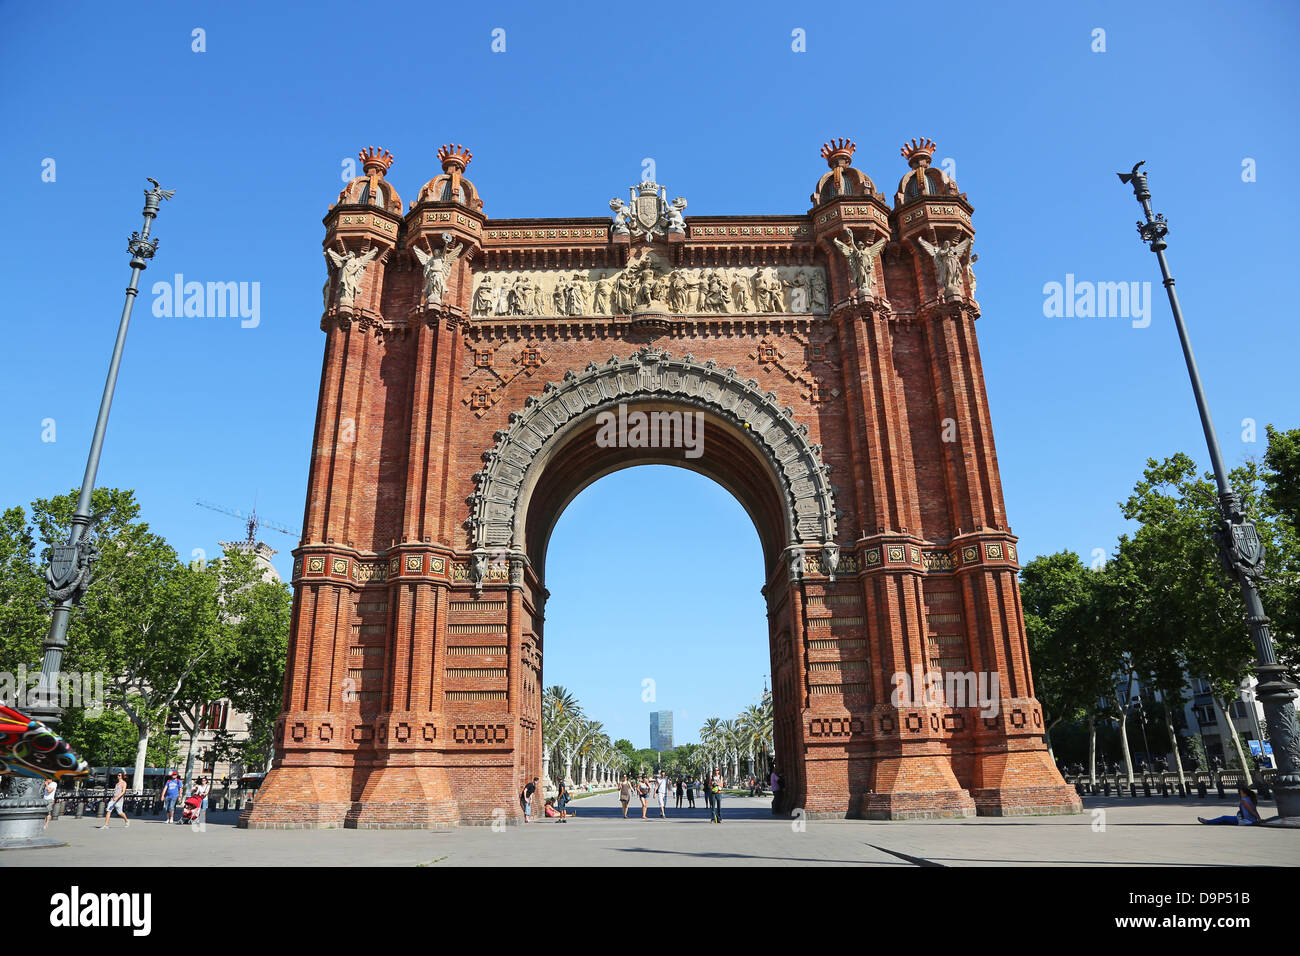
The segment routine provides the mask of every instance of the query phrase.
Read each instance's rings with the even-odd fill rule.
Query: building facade
[[[674,746],[673,739],[673,712],[660,711],[649,714],[649,720],[650,748],[657,752],[672,750]]]
[[[391,154],[363,151],[363,173],[344,188],[325,221],[324,354],[302,542],[295,553],[293,625],[277,761],[242,826],[439,826],[519,816],[517,793],[540,768],[547,540],[559,513],[586,485],[615,470],[647,462],[702,471],[733,493],[753,518],[763,550],[778,760],[795,802],[809,814],[895,818],[1077,811],[1081,804],[1048,758],[1030,671],[1017,582],[1017,547],[1005,511],[975,328],[972,204],[933,160],[933,142],[904,145],[902,179],[889,196],[853,164],[854,143],[834,139],[821,150],[827,169],[792,174],[814,188],[805,213],[685,216],[686,201],[653,182],[636,183],[603,214],[550,219],[490,218],[461,146],[440,149],[442,168],[406,207],[390,181]],[[896,674],[989,675],[1001,692],[995,711],[920,694],[897,698]],[[726,560],[727,542],[695,541],[677,572],[707,585],[711,562]],[[744,165],[725,160],[705,206],[744,188]],[[654,515],[630,502],[625,523],[608,531],[629,538],[655,527]],[[592,569],[593,587],[618,567]]]

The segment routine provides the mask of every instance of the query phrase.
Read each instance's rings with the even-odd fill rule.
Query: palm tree
[[[758,777],[769,763],[773,733],[774,717],[771,705],[770,695],[766,695],[762,704],[749,706],[737,719],[744,750],[748,753],[752,772]]]
[[[558,743],[561,755],[564,782],[568,785],[572,785],[571,770],[574,756],[589,738],[599,733],[604,725],[599,722],[587,720],[584,717],[576,721],[571,732],[565,735]]]
[[[558,684],[544,689],[542,701],[542,714],[543,772],[549,777],[553,775],[552,755],[569,732],[572,726],[583,718],[583,711],[575,696],[567,689]]]
[[[724,767],[729,764],[731,772],[723,771],[733,783],[739,775],[739,764],[740,736],[737,721],[733,720],[721,721],[719,738],[724,759]]]

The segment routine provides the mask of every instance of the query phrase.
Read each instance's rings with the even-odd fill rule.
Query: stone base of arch
[[[345,819],[345,827],[360,829],[444,829],[460,824],[461,811],[453,797],[444,769],[436,766],[399,766],[374,766],[368,775],[363,792]]]
[[[1045,749],[1015,750],[1013,741],[1002,748],[976,755],[974,781],[970,790],[979,816],[1004,816],[1070,814],[1082,812],[1082,801],[1075,789],[1065,783]]]
[[[249,829],[315,829],[344,827],[349,811],[354,807],[351,796],[353,768],[347,767],[300,766],[278,766],[270,771],[257,791],[253,805],[242,811],[237,827]]]
[[[969,792],[961,786],[953,772],[950,757],[940,754],[901,754],[879,757],[872,761],[869,789],[862,795],[860,811],[865,819],[902,820],[960,818],[973,817],[977,811],[976,803]]]

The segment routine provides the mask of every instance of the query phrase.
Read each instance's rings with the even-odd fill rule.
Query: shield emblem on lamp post
[[[79,568],[79,563],[78,559],[79,549],[77,545],[57,545],[52,548],[52,554],[48,576],[49,583],[56,589],[65,588],[74,582],[78,574]]]
[[[1263,557],[1263,547],[1254,524],[1248,521],[1231,524],[1233,547],[1239,562],[1245,568],[1252,569],[1261,564]]]

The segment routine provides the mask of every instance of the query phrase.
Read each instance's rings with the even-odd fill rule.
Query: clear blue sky
[[[124,9],[96,4],[9,7],[0,47],[1,121],[10,241],[3,262],[4,375],[0,377],[0,504],[24,503],[78,483],[128,272],[123,240],[138,224],[145,175],[179,191],[156,225],[163,244],[143,286],[182,272],[188,279],[261,283],[261,320],[154,318],[147,293],[136,311],[99,483],[136,489],[148,520],[184,555],[241,533],[239,522],[193,506],[202,497],[299,526],[320,365],[321,218],[341,187],[341,162],[372,143],[397,155],[391,177],[406,200],[437,170],[436,146],[452,140],[474,151],[470,172],[492,216],[603,215],[653,157],[658,178],[696,214],[801,213],[824,166],[817,150],[831,136],[857,141],[856,161],[890,197],[905,166],[897,151],[904,138],[932,136],[976,208],[981,344],[1010,517],[1026,558],[1046,551],[1110,549],[1124,525],[1117,510],[1148,457],[1186,450],[1206,460],[1167,305],[1157,297],[1150,327],[1136,330],[1128,320],[1044,318],[1043,284],[1066,279],[1158,282],[1154,259],[1135,237],[1136,202],[1113,174],[1145,158],[1158,208],[1171,218],[1170,255],[1229,463],[1263,450],[1240,439],[1242,419],[1295,427],[1299,401],[1290,226],[1300,218],[1294,178],[1297,7],[1293,4],[900,4],[664,4],[637,6],[358,4],[140,4]],[[756,537],[739,506],[713,485],[680,470],[640,468],[609,477],[586,491],[563,517],[550,550],[547,682],[571,686],[616,735],[648,741],[641,679],[656,678],[659,706],[679,712],[680,741],[708,715],[728,716],[754,700],[768,667]],[[715,541],[733,549],[723,598],[709,606],[689,580],[668,577],[661,548],[704,566]],[[646,516],[636,547],[595,555],[580,543],[623,518],[628,494]],[[591,588],[584,563],[619,559],[627,575]],[[806,30],[807,53],[791,52],[792,30]],[[191,52],[193,28],[206,30],[206,53]],[[493,28],[505,29],[506,52],[491,52]],[[1105,29],[1106,53],[1091,52],[1093,29]],[[1242,182],[1243,159],[1256,161],[1257,182]],[[41,441],[45,418],[55,419],[56,442]],[[56,181],[42,182],[44,159],[55,160]],[[671,500],[681,523],[662,519]]]

